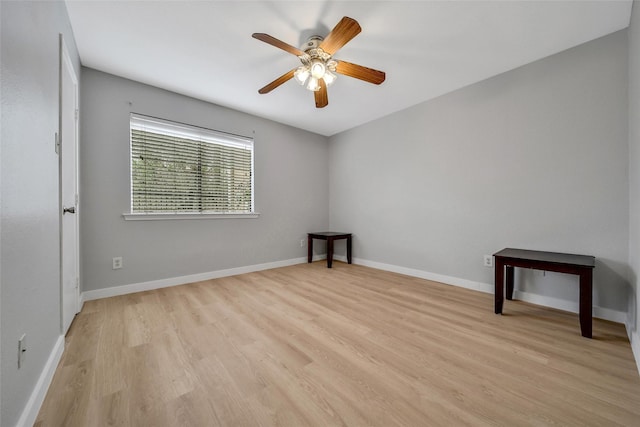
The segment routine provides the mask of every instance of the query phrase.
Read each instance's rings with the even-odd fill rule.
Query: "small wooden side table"
[[[327,267],[332,269],[332,264],[334,248],[334,240],[345,239],[347,240],[347,257],[348,265],[352,263],[352,233],[330,232],[314,232],[312,233],[308,233],[308,263],[312,263],[313,247],[313,239],[318,239],[327,241]]]
[[[592,278],[595,265],[595,256],[559,253],[509,248],[506,248],[494,254],[495,262],[495,314],[501,314],[503,306],[505,281],[506,277],[506,300],[512,300],[514,285],[514,267],[542,270],[578,275],[580,288],[579,305],[579,316],[582,336],[592,339]]]

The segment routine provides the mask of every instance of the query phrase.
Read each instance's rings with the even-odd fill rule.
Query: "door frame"
[[[63,75],[65,62],[69,70],[74,84],[74,132],[75,168],[75,201],[76,213],[74,214],[75,222],[76,269],[75,273],[77,280],[74,297],[75,301],[74,305],[75,315],[81,310],[80,291],[80,256],[79,233],[80,212],[79,207],[79,83],[76,71],[72,63],[62,32],[59,35],[59,114],[58,131],[56,145],[56,150],[58,155],[59,173],[59,243],[60,257],[59,261],[60,267],[60,328],[62,336],[67,334],[64,328],[64,293],[63,262],[64,258],[63,247],[63,237],[64,232],[63,225],[63,189],[62,174],[63,170],[62,153],[63,148],[62,144],[63,100]]]

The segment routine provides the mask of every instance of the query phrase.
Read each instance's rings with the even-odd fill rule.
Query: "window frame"
[[[129,212],[122,213],[125,220],[162,220],[205,219],[219,219],[234,218],[238,219],[253,218],[258,218],[260,214],[255,211],[255,142],[254,138],[183,123],[131,112],[129,116],[129,189],[130,193],[129,204]],[[160,211],[134,212],[133,163],[133,143],[132,132],[135,120],[157,124],[161,128],[166,125],[167,134],[172,133],[180,138],[180,128],[183,132],[186,139],[191,139],[196,135],[200,135],[205,142],[209,136],[209,141],[218,145],[226,145],[219,141],[213,142],[217,139],[228,140],[230,146],[240,144],[251,147],[251,185],[251,201],[250,211],[236,211],[220,212],[203,210],[199,211]]]

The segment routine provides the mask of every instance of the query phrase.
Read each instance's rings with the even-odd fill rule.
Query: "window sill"
[[[125,220],[129,221],[148,220],[173,220],[196,219],[247,219],[258,218],[260,214],[255,212],[253,213],[124,213],[122,214]]]

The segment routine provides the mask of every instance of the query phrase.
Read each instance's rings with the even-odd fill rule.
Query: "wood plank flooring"
[[[493,314],[493,296],[406,276],[338,262],[329,270],[322,261],[88,302],[73,323],[66,341],[66,348],[35,426],[335,426],[544,425],[583,426],[640,425],[640,380],[623,325],[594,319],[592,340],[581,337],[577,315],[515,301],[506,302],[504,316]]]

